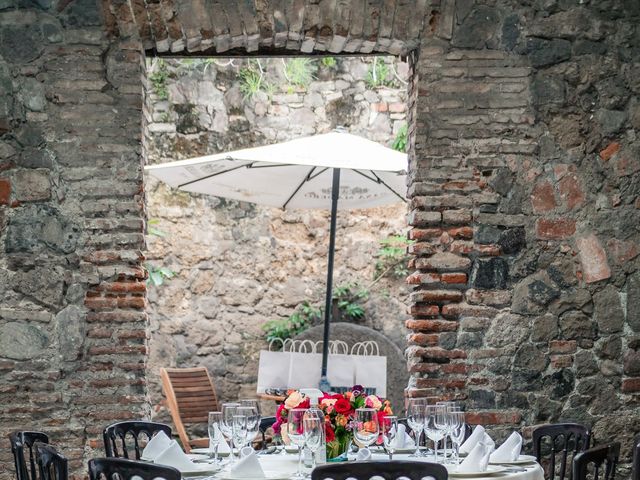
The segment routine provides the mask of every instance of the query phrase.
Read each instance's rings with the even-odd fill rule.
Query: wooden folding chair
[[[186,453],[190,453],[191,448],[198,447],[208,447],[209,443],[208,437],[190,439],[187,433],[186,426],[197,424],[208,424],[208,413],[212,411],[219,411],[219,404],[213,384],[206,368],[201,366],[194,368],[161,368],[160,372],[161,376],[163,389],[166,399],[175,427]]]

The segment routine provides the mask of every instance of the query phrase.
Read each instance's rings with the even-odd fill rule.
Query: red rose
[[[352,409],[352,407],[350,402],[344,398],[339,398],[336,402],[334,406],[334,410],[338,413],[347,415]]]
[[[332,441],[335,440],[335,433],[329,423],[325,423],[325,431],[326,441],[327,443]]]
[[[310,400],[311,399],[307,398],[299,404],[296,408],[306,409],[310,408]]]

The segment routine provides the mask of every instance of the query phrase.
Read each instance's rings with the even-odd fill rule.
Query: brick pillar
[[[498,51],[452,49],[448,43],[434,40],[420,50],[420,57],[413,65],[415,71],[413,89],[415,129],[411,143],[409,196],[411,201],[409,219],[413,272],[407,282],[414,286],[410,307],[408,359],[411,379],[407,394],[411,397],[432,397],[466,402],[468,409],[476,412],[470,422],[489,424],[519,422],[519,413],[506,410],[496,411],[494,394],[507,384],[487,370],[490,359],[508,352],[486,346],[485,333],[500,310],[510,304],[511,295],[507,288],[508,267],[502,256],[512,253],[508,244],[482,234],[487,228],[510,234],[523,223],[522,215],[512,215],[499,211],[498,174],[521,165],[536,147],[526,136],[534,118],[528,111],[528,68],[522,67],[520,57]]]

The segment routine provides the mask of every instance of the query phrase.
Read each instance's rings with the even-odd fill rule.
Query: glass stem
[[[302,447],[300,446],[298,446],[298,466],[297,475],[298,477],[302,476]]]
[[[438,440],[435,440],[434,438],[434,449],[435,463],[438,463],[438,453],[437,455],[438,447]]]
[[[230,446],[230,461],[232,464],[235,460],[234,448],[234,444],[233,437],[230,437],[230,442],[229,440]]]
[[[215,444],[214,453],[214,462],[215,464],[219,463],[218,452],[219,447],[219,443],[217,443]]]

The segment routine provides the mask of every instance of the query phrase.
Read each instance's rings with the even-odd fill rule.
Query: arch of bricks
[[[640,13],[635,3],[618,0],[585,5],[566,2],[419,0],[232,1],[228,0],[105,0],[97,5],[89,0],[0,9],[0,86],[14,102],[0,101],[0,458],[2,480],[11,475],[7,433],[17,428],[45,430],[63,448],[78,475],[83,461],[101,453],[100,433],[106,423],[149,415],[145,373],[148,321],[145,311],[143,153],[140,118],[144,116],[144,55],[373,54],[408,55],[412,74],[409,90],[409,178],[412,297],[407,355],[411,378],[406,395],[451,398],[467,403],[471,422],[491,425],[498,436],[509,428],[565,418],[593,424],[597,439],[616,436],[626,442],[640,427],[635,408],[640,390],[640,297],[638,215],[640,92],[638,63]]]

